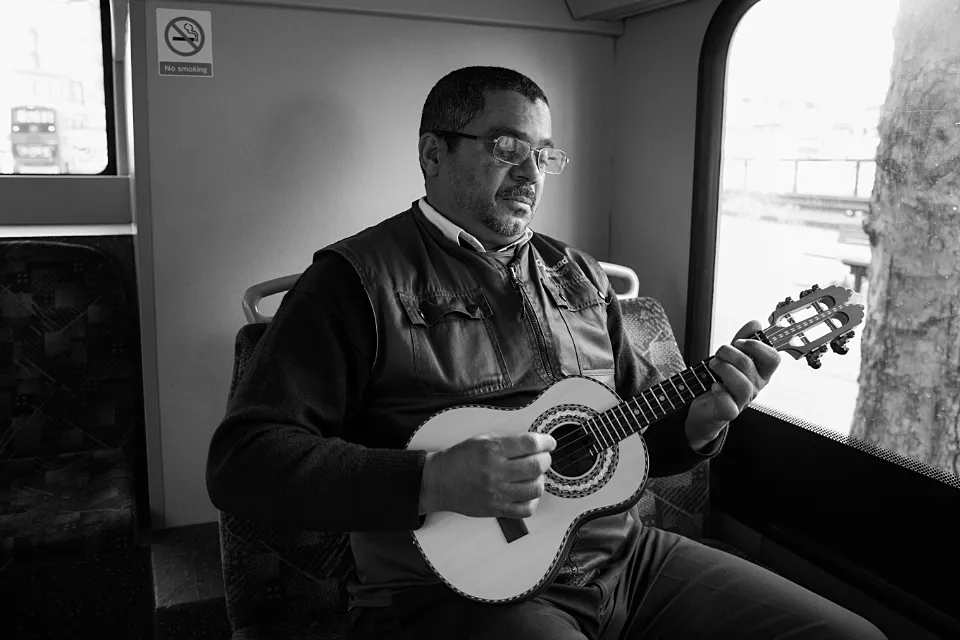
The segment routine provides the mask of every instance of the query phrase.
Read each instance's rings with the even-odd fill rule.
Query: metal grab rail
[[[622,294],[617,294],[619,299],[636,298],[639,294],[640,282],[638,276],[634,270],[626,266],[610,263],[600,261],[599,264],[607,275],[625,280],[629,283],[627,291]]]
[[[296,282],[301,274],[297,273],[270,280],[251,286],[243,293],[242,306],[244,314],[248,323],[268,323],[273,316],[266,316],[259,311],[259,304],[263,298],[289,290]],[[629,286],[625,293],[617,295],[619,299],[634,298],[639,295],[639,279],[635,271],[626,266],[603,262],[598,262],[608,276],[626,280]]]

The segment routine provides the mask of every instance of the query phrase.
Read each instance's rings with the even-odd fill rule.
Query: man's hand
[[[544,489],[545,474],[551,463],[550,453],[556,446],[555,438],[545,434],[525,433],[520,435],[500,436],[480,436],[471,438],[440,452],[428,453],[423,472],[420,497],[420,514],[435,511],[454,511],[467,516],[525,518],[532,516]]]
[[[745,340],[762,328],[758,321],[751,321],[740,329],[734,338],[732,346],[722,345],[708,365],[721,382],[715,382],[709,392],[698,397],[691,405],[685,428],[687,438],[692,448],[699,451],[715,439],[728,422],[736,418],[767,384],[778,367],[781,360],[779,352],[758,340]]]

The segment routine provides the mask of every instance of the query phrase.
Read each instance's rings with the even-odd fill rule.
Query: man
[[[299,528],[349,531],[356,568],[348,584],[353,638],[883,638],[872,625],[839,607],[748,562],[669,533],[642,527],[629,511],[584,524],[555,582],[535,599],[512,604],[485,604],[461,597],[438,581],[413,545],[410,534],[430,511],[452,511],[470,516],[524,518],[535,513],[556,441],[546,434],[500,437],[485,434],[436,453],[404,449],[413,431],[438,410],[464,404],[523,407],[564,375],[586,375],[608,384],[627,399],[656,381],[657,372],[632,349],[623,331],[618,300],[594,258],[530,229],[548,173],[561,173],[567,156],[554,148],[548,99],[531,79],[508,69],[471,67],[449,73],[429,92],[422,115],[418,153],[427,195],[406,211],[321,251],[284,300],[260,343],[211,444],[206,478],[211,499],[222,510]],[[721,383],[645,433],[652,477],[685,471],[720,451],[728,425],[767,383],[779,364],[778,352],[758,341],[743,339],[761,328],[751,321],[717,353],[710,366]]]

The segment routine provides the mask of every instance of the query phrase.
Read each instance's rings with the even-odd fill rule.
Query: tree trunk
[[[857,405],[851,435],[960,477],[960,244],[960,60],[960,7],[957,0],[902,0],[894,32],[895,49],[890,88],[880,117],[876,175],[869,215],[863,224],[872,248]]]

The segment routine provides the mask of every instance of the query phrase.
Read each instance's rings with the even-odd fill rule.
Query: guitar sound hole
[[[552,453],[551,469],[558,475],[569,478],[579,477],[589,472],[594,466],[596,459],[594,452],[596,445],[595,439],[584,431],[580,424],[563,424],[550,432],[557,442],[557,447]]]

